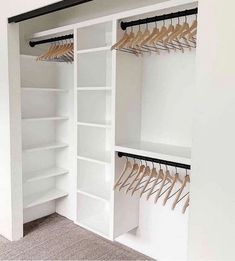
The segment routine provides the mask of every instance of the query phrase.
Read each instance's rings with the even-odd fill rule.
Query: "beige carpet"
[[[25,225],[25,237],[17,242],[10,242],[0,237],[0,260],[149,260],[151,259],[120,244],[111,242],[88,231],[74,224],[70,221],[58,215],[54,214],[50,216],[30,223]]]

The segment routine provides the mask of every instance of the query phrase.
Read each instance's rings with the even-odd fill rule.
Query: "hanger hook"
[[[152,168],[154,168],[154,162],[152,160]]]
[[[185,171],[186,169],[186,176],[188,176],[188,172],[186,168]]]
[[[168,167],[169,166],[165,165],[166,171],[168,171]]]
[[[159,163],[160,169],[161,170],[162,170],[161,163]]]
[[[176,175],[178,172],[177,167],[175,166]]]
[[[155,27],[158,28],[157,21],[155,21]]]

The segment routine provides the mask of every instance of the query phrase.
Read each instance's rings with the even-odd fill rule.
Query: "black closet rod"
[[[192,9],[181,11],[176,12],[162,15],[158,16],[151,17],[143,19],[136,20],[127,22],[121,22],[121,26],[120,24],[122,30],[126,30],[129,27],[145,24],[151,23],[159,21],[167,20],[175,18],[187,16],[197,14],[198,12],[198,8],[193,8],[195,9]]]
[[[158,163],[163,165],[172,166],[178,168],[180,168],[190,170],[191,168],[191,166],[186,164],[179,163],[163,160],[149,157],[143,156],[132,154],[122,152],[118,152],[118,156],[121,157],[128,157],[145,161],[153,162]]]
[[[69,34],[67,35],[56,37],[51,38],[37,41],[30,41],[29,44],[31,47],[35,47],[36,45],[40,45],[42,44],[54,42],[62,40],[71,39],[73,39],[73,34]]]

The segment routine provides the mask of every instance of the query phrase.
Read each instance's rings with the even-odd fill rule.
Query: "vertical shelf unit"
[[[24,222],[28,222],[35,219],[55,212],[58,206],[56,203],[63,200],[70,193],[64,184],[70,171],[69,163],[70,123],[70,109],[68,101],[70,100],[70,93],[69,89],[73,87],[73,82],[68,82],[68,75],[73,72],[72,68],[64,68],[64,65],[56,63],[37,62],[35,56],[21,55],[21,97],[22,133],[22,157],[23,179],[23,195],[24,217]],[[47,78],[42,76],[47,74]],[[59,74],[61,75],[58,81]]]
[[[114,143],[114,138],[112,123],[112,96],[113,92],[112,71],[112,54],[111,50],[112,38],[112,21],[106,22],[74,29],[77,41],[76,48],[75,68],[76,82],[75,87],[76,97],[76,113],[77,117],[76,128],[77,147],[76,152],[77,174],[77,216],[76,220],[77,224],[94,232],[106,238],[110,238],[111,204],[111,186],[112,182],[111,177],[111,153]]]
[[[77,147],[75,152],[77,175],[77,212],[76,223],[81,226],[102,236],[112,240],[118,236],[138,226],[138,200],[128,199],[120,193],[116,194],[113,190],[113,186],[115,177],[115,138],[116,70],[116,52],[111,52],[111,46],[117,41],[117,21],[110,18],[103,21],[94,20],[90,25],[78,26],[75,30],[74,34],[77,41],[75,44],[77,52],[75,59],[75,110],[77,121],[75,124],[76,142]],[[128,208],[132,213],[126,212]],[[119,161],[116,165],[120,168]]]

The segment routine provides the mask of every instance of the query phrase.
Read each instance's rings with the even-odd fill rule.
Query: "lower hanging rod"
[[[67,35],[56,37],[51,38],[37,41],[30,41],[29,44],[31,47],[35,47],[36,45],[40,45],[42,44],[55,42],[63,40],[72,39],[73,39],[74,35],[73,34],[69,34]]]
[[[122,30],[126,30],[129,27],[145,24],[151,23],[159,21],[167,20],[175,18],[187,16],[197,14],[198,12],[198,8],[193,8],[195,9],[192,9],[181,11],[176,12],[153,17],[142,19],[126,22],[121,22],[121,26],[120,24]]]
[[[118,152],[118,156],[121,157],[128,157],[145,161],[153,162],[158,163],[163,165],[172,166],[178,168],[180,168],[190,170],[191,168],[191,166],[187,164],[180,163],[159,159],[143,156],[133,154],[122,152]]]

